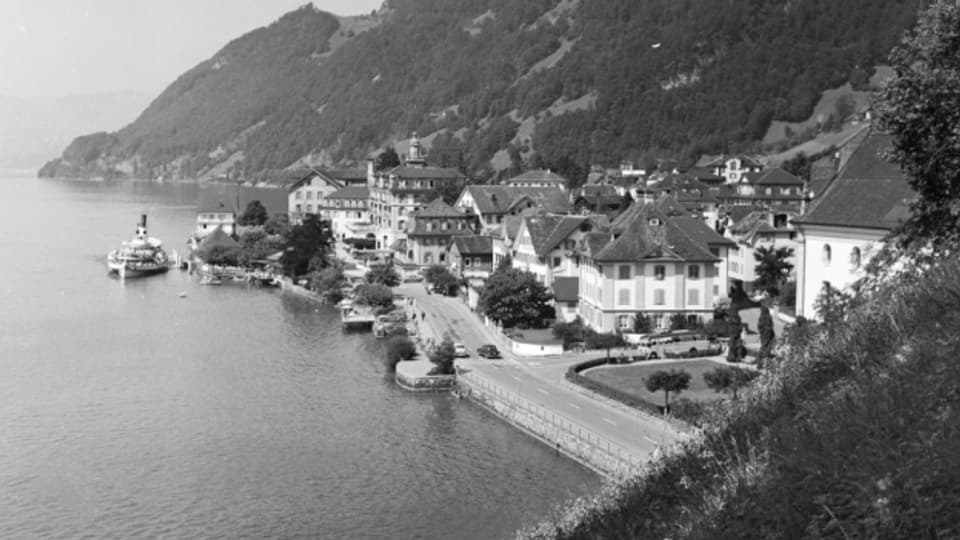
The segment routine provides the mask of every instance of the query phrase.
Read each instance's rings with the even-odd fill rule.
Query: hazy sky
[[[255,28],[269,24],[285,13],[305,4],[310,0],[0,0],[0,96],[54,96],[83,93],[131,90],[157,94],[183,72],[211,56],[229,41]],[[358,15],[379,8],[382,0],[314,0],[319,9],[341,15]]]

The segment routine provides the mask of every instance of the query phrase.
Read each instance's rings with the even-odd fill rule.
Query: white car
[[[461,343],[454,343],[454,352],[455,350],[454,356],[460,358],[470,356],[465,346]]]

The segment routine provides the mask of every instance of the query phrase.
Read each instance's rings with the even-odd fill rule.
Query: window
[[[631,265],[620,265],[618,268],[618,279],[627,280],[631,279]]]
[[[561,265],[561,258],[559,257],[553,257],[553,267],[557,267]]]
[[[665,304],[665,293],[664,289],[654,289],[654,304],[657,305],[661,305],[661,306]]]
[[[688,305],[699,305],[700,303],[699,290],[695,289],[688,289]]]
[[[464,258],[463,259],[463,263],[465,267],[467,267],[471,266],[471,259],[466,257]]]
[[[714,256],[719,257],[720,253],[719,252],[719,248],[713,247],[715,248],[709,248],[710,253]]]
[[[822,249],[822,262],[824,266],[829,266],[832,258],[832,250],[829,244],[825,244]]]
[[[654,275],[656,280],[664,280],[665,276],[665,266],[661,265],[656,265],[654,268]]]
[[[698,315],[692,315],[692,314],[687,316],[687,319],[688,327],[692,328],[696,328],[700,323],[700,319]]]
[[[431,252],[427,252],[423,254],[423,263],[426,264],[431,264],[433,261],[433,253]]]
[[[632,330],[633,325],[632,324],[630,315],[617,315],[617,325],[618,329],[622,331],[627,330]]]
[[[297,204],[295,207],[295,209],[297,213],[301,213],[302,211],[302,206],[301,204]]]
[[[630,305],[630,289],[619,289],[618,292],[618,305]]]
[[[688,279],[700,279],[700,267],[697,265],[688,266]]]
[[[302,198],[302,193],[301,191],[297,191],[295,194],[295,199],[297,200],[301,200]]]
[[[439,261],[440,263],[444,263],[445,261],[445,253],[440,253],[439,256]]]
[[[855,268],[859,268],[861,264],[861,250],[857,247],[853,247],[850,253],[850,264]]]
[[[719,295],[719,286],[718,284],[714,284],[713,287],[713,296],[716,297]]]
[[[306,200],[312,200],[313,198],[313,192],[311,191],[307,191],[306,194]]]
[[[341,208],[341,201],[339,200],[338,199],[335,203],[336,208]]]
[[[449,222],[445,221],[443,223],[442,221],[441,228],[443,230],[448,230],[449,228]]]

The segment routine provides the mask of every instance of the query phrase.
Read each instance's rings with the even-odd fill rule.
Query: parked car
[[[465,346],[461,343],[454,343],[454,357],[468,357],[469,354]]]
[[[477,352],[478,355],[484,358],[493,359],[497,359],[501,358],[501,354],[495,345],[491,344],[485,344],[478,347]]]

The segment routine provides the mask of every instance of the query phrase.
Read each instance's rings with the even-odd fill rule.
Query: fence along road
[[[495,411],[554,444],[560,442],[563,450],[586,461],[585,453],[598,456],[589,462],[595,468],[611,474],[634,467],[647,460],[657,448],[671,445],[683,436],[668,423],[657,417],[624,410],[567,388],[562,377],[562,369],[535,373],[507,350],[502,350],[503,360],[468,359],[457,361],[466,371],[465,382]],[[401,286],[398,291],[415,298],[415,310],[426,314],[426,321],[435,335],[449,334],[473,352],[480,344],[498,342],[493,333],[459,300],[438,295],[427,295],[422,285]],[[570,365],[582,360],[576,358],[565,358],[560,360]],[[535,421],[543,423],[539,429]],[[530,424],[522,424],[518,419]]]

